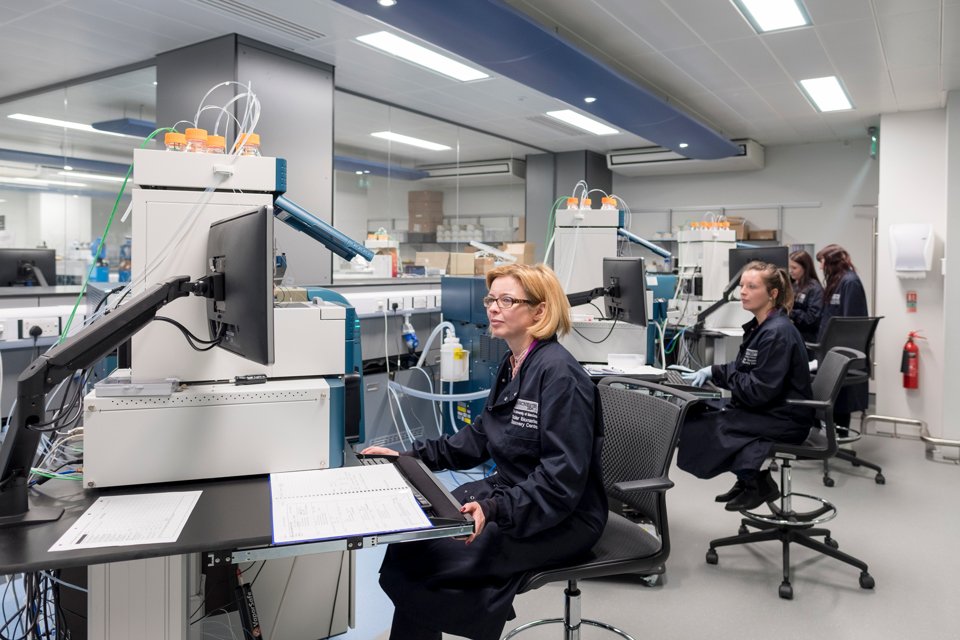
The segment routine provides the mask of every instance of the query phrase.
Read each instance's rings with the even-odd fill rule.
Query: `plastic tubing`
[[[455,329],[452,323],[448,321],[441,321],[432,331],[424,344],[420,357],[417,362],[416,367],[422,367],[427,355],[434,340],[440,331],[444,328],[446,328],[453,333],[455,333]]]
[[[440,393],[440,394],[425,392],[404,386],[394,381],[388,381],[388,388],[392,390],[402,391],[404,393],[413,397],[439,402],[470,401],[485,398],[490,394],[490,389],[473,392],[456,394],[450,393],[446,394]]]

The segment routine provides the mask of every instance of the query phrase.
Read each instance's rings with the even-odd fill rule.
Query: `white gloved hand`
[[[697,387],[701,387],[706,382],[712,379],[712,368],[708,366],[702,368],[695,372],[682,374],[683,380],[690,382],[690,384]]]
[[[814,360],[809,361],[808,366],[810,372],[815,372],[818,368],[818,360],[814,359]]]

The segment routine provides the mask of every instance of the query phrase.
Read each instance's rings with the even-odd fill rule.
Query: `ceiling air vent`
[[[195,0],[198,4],[206,6],[222,13],[226,13],[244,20],[287,35],[303,41],[312,41],[325,38],[325,34],[235,0]]]
[[[688,158],[674,151],[660,147],[647,147],[614,151],[607,154],[607,166],[614,173],[630,176],[640,176],[756,170],[764,168],[764,148],[752,139],[731,140],[738,148],[738,153],[730,157],[708,160]]]

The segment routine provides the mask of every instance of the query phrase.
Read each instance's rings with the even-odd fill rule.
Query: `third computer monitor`
[[[603,285],[607,290],[604,299],[606,314],[609,318],[645,327],[647,321],[645,267],[644,259],[640,257],[605,257],[603,261]]]
[[[772,264],[789,272],[788,263],[789,249],[784,246],[740,248],[731,249],[729,253],[729,279],[739,278],[740,271],[750,262],[758,261]]]

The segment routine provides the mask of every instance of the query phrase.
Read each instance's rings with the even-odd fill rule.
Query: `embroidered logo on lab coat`
[[[539,429],[538,416],[539,403],[532,401],[519,399],[515,405],[511,417],[511,425],[522,428]]]
[[[742,363],[747,366],[752,366],[756,365],[758,356],[758,351],[755,349],[746,349],[743,356]]]
[[[841,301],[841,298],[840,293],[834,293],[833,295],[832,293],[830,304],[833,305],[840,305]]]
[[[797,303],[800,304],[804,303],[804,302],[806,298],[806,294],[805,293],[801,293],[797,295]]]

